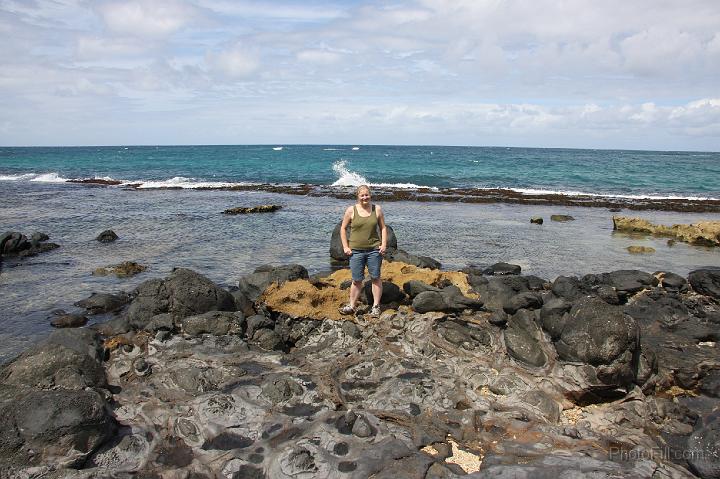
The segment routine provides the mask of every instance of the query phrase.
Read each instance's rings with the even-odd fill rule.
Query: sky
[[[299,144],[410,144],[720,151],[720,2],[716,0],[547,0],[251,1],[209,0],[0,0],[0,145]]]

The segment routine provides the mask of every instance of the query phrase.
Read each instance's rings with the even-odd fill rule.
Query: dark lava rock
[[[309,276],[307,270],[302,266],[298,264],[292,264],[280,266],[264,265],[257,268],[252,274],[242,277],[239,281],[239,290],[251,301],[255,302],[271,283],[281,284],[287,281],[293,281],[299,279],[308,279]]]
[[[75,303],[75,305],[86,309],[89,314],[100,314],[118,311],[129,302],[131,298],[128,294],[123,292],[123,293],[114,294],[102,293],[92,293],[91,296]]]
[[[552,220],[550,221],[561,222],[573,221],[576,219],[570,215],[565,215],[557,214],[555,215],[551,215],[550,219]]]
[[[504,332],[504,338],[508,353],[512,357],[526,364],[537,367],[545,365],[547,361],[547,357],[541,347],[538,339],[541,335],[541,332],[535,321],[534,313],[527,310],[521,310],[511,317]]]
[[[55,318],[51,321],[51,326],[58,328],[75,328],[83,326],[88,322],[88,318],[82,315],[64,314],[66,315],[60,315]]]
[[[224,210],[222,214],[233,215],[245,214],[256,213],[260,213],[275,212],[283,207],[279,205],[259,205],[261,206],[247,207],[237,207]]]
[[[527,309],[532,310],[541,308],[543,303],[542,299],[538,293],[532,292],[523,292],[508,298],[503,305],[503,310],[507,313],[511,315],[521,309]]]
[[[694,431],[688,440],[688,463],[691,469],[699,476],[704,479],[711,478],[715,479],[720,478],[720,421],[716,419]]]
[[[221,311],[210,311],[202,314],[191,316],[181,319],[180,323],[183,333],[190,336],[198,336],[202,334],[210,334],[218,336],[228,334],[241,334],[244,324],[245,317],[243,313],[239,311],[235,312]]]
[[[542,217],[535,216],[530,218],[530,223],[533,224],[543,224],[544,221]]]
[[[453,285],[449,285],[442,289],[441,293],[447,306],[447,309],[451,311],[461,311],[467,309],[477,310],[483,308],[483,302],[479,300],[474,299],[464,296],[459,288]]]
[[[6,232],[0,236],[0,254],[6,255],[11,254],[16,254],[21,251],[29,248],[30,244],[24,234],[17,232]]]
[[[609,304],[614,305],[618,305],[621,303],[620,298],[617,293],[615,289],[611,286],[607,285],[600,285],[594,291],[597,296],[604,301]]]
[[[261,314],[258,314],[248,317],[246,322],[247,326],[246,334],[248,338],[252,338],[254,336],[255,332],[261,329],[273,329],[276,323],[270,318]]]
[[[26,391],[18,394],[0,404],[0,462],[6,465],[52,464],[59,460],[66,461],[70,458],[70,466],[79,467],[89,455],[114,434],[117,426],[108,412],[104,401],[97,392],[85,390],[76,391],[58,390],[56,391]]]
[[[283,350],[285,345],[280,336],[275,331],[267,329],[260,329],[252,336],[252,342],[263,349],[268,350]]]
[[[688,278],[693,290],[700,294],[712,297],[716,299],[720,299],[720,268],[707,268],[693,271],[689,274]]]
[[[550,334],[551,338],[555,339],[559,338],[569,318],[568,314],[573,304],[560,296],[559,298],[552,298],[543,305],[540,311],[540,321],[542,328]]]
[[[406,295],[398,286],[391,282],[387,281],[382,281],[383,289],[381,297],[381,304],[400,303],[406,299]],[[373,304],[372,285],[372,281],[367,281],[364,285],[363,290],[367,304]]]
[[[95,331],[84,329],[61,329],[54,332],[44,341],[30,348],[0,370],[0,379],[3,384],[21,387],[77,389],[88,387],[106,387],[105,372],[101,364],[102,348],[99,335]]]
[[[663,275],[661,282],[662,287],[668,291],[679,292],[687,290],[687,285],[688,283],[686,279],[679,275],[671,272],[668,272]]]
[[[255,314],[255,310],[254,303],[241,291],[238,289],[234,291],[231,291],[231,295],[232,295],[235,301],[236,309],[242,312],[247,316],[251,316]]]
[[[498,310],[493,312],[491,316],[487,319],[489,323],[496,326],[503,327],[507,324],[508,316],[504,311]]]
[[[426,256],[419,256],[411,254],[401,249],[388,249],[384,258],[388,261],[398,261],[422,268],[435,269],[440,269],[441,263],[433,258]]]
[[[12,255],[20,258],[32,256],[58,248],[58,244],[43,242],[50,238],[46,233],[34,233],[29,241],[24,234],[17,232],[6,232],[0,236],[0,258],[4,255]]]
[[[664,329],[670,331],[675,331],[691,318],[688,309],[678,298],[664,294],[657,297],[646,295],[638,296],[632,303],[624,307],[625,312],[644,325],[651,325],[656,322]]]
[[[105,243],[112,242],[118,239],[119,238],[117,234],[113,231],[111,230],[106,230],[102,232],[96,237],[97,241]]]
[[[586,295],[589,291],[583,283],[577,277],[572,277],[558,276],[552,285],[552,291],[555,296],[559,297],[571,302],[580,297]]]
[[[514,275],[519,275],[521,272],[521,268],[519,265],[515,265],[503,262],[499,262],[492,265],[484,270],[483,269],[483,274],[489,276]]]
[[[700,386],[700,390],[705,394],[712,397],[720,398],[720,370],[716,369],[713,369],[706,374],[703,378]]]
[[[406,294],[411,298],[413,298],[422,292],[429,291],[441,292],[441,289],[427,284],[421,281],[417,280],[412,280],[403,284],[403,289]]]
[[[162,313],[152,317],[149,322],[145,325],[144,329],[147,331],[156,332],[162,330],[171,331],[175,329],[175,323],[173,315],[169,313]]]
[[[432,311],[444,311],[447,307],[443,296],[440,292],[432,291],[427,291],[419,293],[413,300],[412,306],[415,311],[419,313],[424,313]]]
[[[217,286],[207,278],[193,271],[179,268],[164,280],[154,279],[144,282],[137,287],[134,294],[135,298],[130,305],[127,312],[127,316],[131,325],[138,329],[142,329],[156,314],[171,313],[178,319],[211,311],[235,311],[235,301],[230,293]]]
[[[625,314],[622,307],[610,305],[594,296],[578,300],[574,303],[555,345],[560,358],[567,361],[577,361],[586,363],[596,367],[598,378],[606,384],[626,385],[632,383],[635,379],[633,359],[639,348],[639,329],[634,319]]]
[[[648,273],[636,270],[618,270],[608,273],[604,273],[600,275],[602,283],[607,284],[615,288],[616,291],[625,293],[632,295],[644,289],[658,285],[659,283],[656,277]]]
[[[97,323],[89,327],[105,337],[110,337],[126,333],[132,330],[132,329],[126,316],[121,316],[102,323]]]
[[[348,321],[344,321],[341,327],[342,331],[349,336],[353,338],[358,339],[362,337],[362,333],[355,323]]]
[[[506,301],[519,293],[530,291],[530,284],[527,278],[519,275],[508,275],[506,276],[496,276],[487,278],[487,282],[477,282],[473,285],[473,289],[478,293],[485,303],[485,307],[493,311],[497,310],[501,310]],[[470,278],[479,278],[475,276]]]

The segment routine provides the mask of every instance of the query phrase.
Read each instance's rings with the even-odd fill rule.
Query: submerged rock
[[[131,277],[146,270],[147,266],[128,261],[116,265],[112,265],[95,269],[92,274],[98,276],[105,276],[110,274],[114,274],[119,278]]]
[[[50,238],[47,234],[39,232],[33,233],[29,240],[24,234],[17,232],[6,232],[0,236],[0,260],[5,256],[12,256],[20,258],[29,257],[58,248],[58,244],[45,242]]]
[[[97,241],[105,243],[113,242],[117,240],[119,238],[117,234],[112,230],[105,230],[99,234],[96,238]]]
[[[259,205],[261,206],[247,207],[237,207],[224,210],[223,214],[232,215],[245,214],[258,213],[262,213],[275,212],[283,207],[279,205]]]

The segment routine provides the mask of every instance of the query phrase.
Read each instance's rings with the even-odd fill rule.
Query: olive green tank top
[[[359,216],[356,205],[353,206],[354,214],[351,223],[351,228],[350,232],[349,245],[351,249],[368,250],[377,248],[380,244],[380,240],[377,229],[378,223],[374,204],[371,208],[371,214],[367,217]]]

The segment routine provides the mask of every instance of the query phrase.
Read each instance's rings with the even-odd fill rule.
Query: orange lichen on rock
[[[338,308],[348,302],[348,290],[339,289],[342,283],[351,279],[349,269],[343,269],[335,272],[329,276],[314,284],[307,280],[298,280],[284,283],[280,286],[273,284],[266,289],[260,300],[272,310],[284,313],[292,317],[302,317],[321,320],[326,319],[339,320],[352,318],[340,314]],[[471,287],[468,282],[466,274],[459,272],[447,272],[422,268],[399,262],[384,262],[382,269],[382,279],[393,283],[402,288],[403,284],[411,280],[418,280],[433,286],[447,280],[456,286],[466,295],[477,299],[477,295],[470,293]]]

